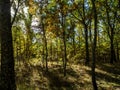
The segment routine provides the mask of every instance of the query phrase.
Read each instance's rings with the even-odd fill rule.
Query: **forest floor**
[[[29,61],[29,64],[26,64],[25,62],[24,66],[21,62],[18,66],[18,64],[16,64],[16,74],[17,86],[17,90],[94,90],[92,89],[91,76],[91,67],[82,65],[83,64],[68,64],[67,67],[67,73],[66,77],[63,76],[62,63],[50,62],[48,64],[48,68],[49,66],[48,72],[45,72],[45,70],[42,66],[42,63],[37,59],[33,59]],[[100,63],[96,65],[96,77],[99,90],[120,90],[120,64],[111,65],[109,64],[104,63]]]

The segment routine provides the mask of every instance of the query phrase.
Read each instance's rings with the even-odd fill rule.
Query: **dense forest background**
[[[115,90],[120,89],[120,59],[119,61],[120,45],[120,0],[0,0],[0,50],[1,61],[0,66],[1,66],[0,73],[0,90]]]

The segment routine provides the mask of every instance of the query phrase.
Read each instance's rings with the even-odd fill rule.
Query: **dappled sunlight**
[[[67,75],[65,78],[63,75],[62,65],[56,65],[59,63],[53,62],[49,62],[48,67],[49,67],[49,71],[47,72],[44,70],[41,64],[43,63],[36,59],[32,59],[31,61],[30,59],[30,64],[26,65],[28,64],[17,66],[16,70],[17,76],[16,75],[17,81],[17,86],[19,89],[17,90],[23,90],[21,89],[28,90],[84,90],[92,90],[91,75],[91,67],[80,64],[68,64],[67,69]],[[96,72],[97,83],[100,90],[104,89],[109,90],[110,87],[111,89],[112,90],[115,86],[119,86],[120,82],[120,75],[118,75],[112,74],[116,71],[109,72],[109,69],[108,71],[107,67],[112,68],[114,67],[114,70],[120,69],[120,68],[118,68],[116,69],[113,65],[109,65],[109,64],[101,68],[101,66],[97,65]],[[105,69],[102,69],[103,68]]]

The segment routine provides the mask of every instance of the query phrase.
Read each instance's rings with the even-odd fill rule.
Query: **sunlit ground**
[[[75,64],[77,65],[72,64],[68,64],[67,67],[67,76],[65,77],[63,76],[62,63],[53,62],[49,62],[49,71],[47,72],[45,72],[45,68],[43,68],[43,66],[41,62],[37,59],[33,59],[29,61],[29,64],[21,64],[23,63],[16,64],[16,74],[17,86],[17,90],[94,90],[92,89],[91,76],[91,69],[89,66],[85,66],[81,64]],[[119,64],[114,65],[106,64],[97,64],[96,74],[97,78],[97,85],[98,83],[99,90],[120,90],[120,68]]]

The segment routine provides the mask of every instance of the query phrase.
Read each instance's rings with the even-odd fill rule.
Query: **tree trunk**
[[[64,44],[64,68],[63,66],[64,70],[64,76],[66,76],[66,71],[67,59],[66,46],[66,40],[64,36],[63,42]],[[65,35],[65,31],[64,34]]]
[[[74,53],[74,57],[76,55],[76,51],[75,40],[75,31],[73,29],[73,45]]]
[[[16,90],[15,78],[14,63],[13,48],[12,38],[11,23],[11,17],[10,10],[11,12],[10,7],[11,7],[10,3],[10,0],[0,0],[0,23],[1,39],[1,85],[0,89],[3,90]]]
[[[116,42],[116,51],[117,61],[119,61],[119,51],[118,42]]]
[[[90,25],[89,23],[90,27],[89,25],[89,31],[90,39],[89,37],[90,43],[91,45],[92,41],[92,36],[91,25],[92,27],[91,22],[93,20],[90,20]]]
[[[62,15],[62,23],[63,35],[63,41],[64,49],[64,53],[63,66],[64,76],[66,76],[66,68],[67,62],[67,58],[66,45],[66,38],[65,25],[65,17],[66,16]]]
[[[46,68],[46,71],[48,71],[48,58],[47,60],[48,54],[47,41],[46,36],[46,32],[44,28],[44,24],[42,22],[43,34],[44,41],[45,49],[45,55],[44,53],[45,57],[45,62],[46,60],[45,64]]]
[[[86,65],[89,64],[89,51],[88,38],[88,23],[87,25],[86,21],[85,17],[86,19],[85,10],[85,0],[83,0],[83,23],[85,35],[85,44],[86,54],[86,58],[85,63]]]
[[[115,60],[116,62],[116,57],[114,47],[113,41],[114,39],[114,31],[113,33],[114,29],[111,28],[111,32],[110,41],[110,47],[111,53],[110,57],[111,55],[110,62],[112,65]]]
[[[86,25],[84,23],[85,35],[85,43],[86,55],[86,59],[85,63],[86,65],[89,64],[89,52],[88,39],[88,30]]]
[[[50,58],[52,62],[53,59],[53,49],[52,40],[50,43],[50,51],[51,55]]]
[[[92,50],[92,78],[93,90],[98,90],[97,84],[96,81],[96,76],[95,72],[96,62],[96,52],[97,38],[97,15],[95,3],[95,0],[90,0],[92,1],[92,5],[94,14],[94,38]]]

